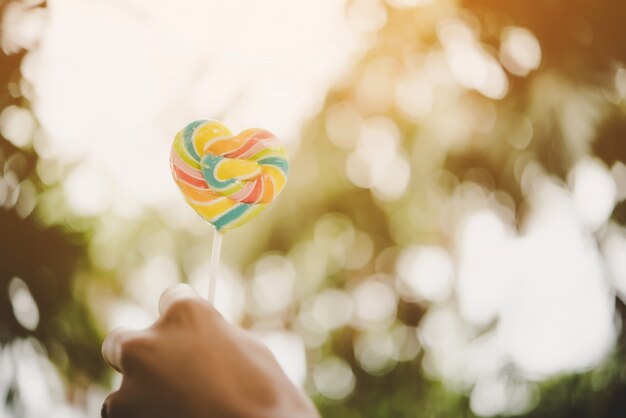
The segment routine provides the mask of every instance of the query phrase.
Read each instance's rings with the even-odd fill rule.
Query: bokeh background
[[[615,0],[228,0],[125,0],[0,0],[0,417],[97,417],[103,397],[120,382],[101,360],[99,346],[106,333],[117,326],[145,327],[155,318],[157,297],[166,286],[183,281],[206,294],[212,230],[186,205],[169,175],[168,156],[173,135],[191,119],[220,118],[235,131],[254,126],[270,129],[286,142],[292,158],[291,181],[277,203],[253,222],[226,235],[216,305],[228,320],[252,330],[269,345],[292,380],[311,395],[325,418],[525,416],[530,417],[626,417],[626,344],[623,334],[626,277],[626,4]]]

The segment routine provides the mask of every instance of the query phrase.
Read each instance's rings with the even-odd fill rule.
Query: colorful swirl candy
[[[221,123],[214,120],[199,120],[190,123],[177,134],[172,147],[170,160],[173,177],[184,195],[187,202],[206,220],[212,224],[221,232],[238,227],[257,215],[278,196],[286,184],[288,172],[288,162],[286,150],[272,133],[261,129],[248,129],[235,136]]]

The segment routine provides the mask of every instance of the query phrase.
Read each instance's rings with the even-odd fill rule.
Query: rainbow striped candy
[[[188,202],[200,216],[215,226],[219,232],[223,232],[242,225],[257,215],[280,194],[286,184],[289,166],[286,150],[272,133],[261,129],[248,129],[234,136],[227,127],[215,120],[198,120],[190,123],[176,134],[171,152],[170,163],[173,177]]]

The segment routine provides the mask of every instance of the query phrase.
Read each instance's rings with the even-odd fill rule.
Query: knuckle
[[[165,317],[170,320],[180,321],[182,322],[193,321],[200,317],[205,309],[199,301],[189,298],[175,300],[167,310]]]
[[[120,362],[123,370],[128,372],[135,369],[139,366],[146,363],[151,353],[154,349],[154,345],[152,339],[146,336],[135,336],[137,337],[130,338],[120,343]]]
[[[132,412],[130,403],[126,401],[121,391],[117,391],[109,395],[105,400],[103,404],[101,415],[104,418],[130,418],[134,416]]]
[[[246,345],[252,347],[255,351],[261,355],[268,357],[268,356],[274,358],[274,355],[267,345],[255,334],[251,332],[246,330],[240,335]]]

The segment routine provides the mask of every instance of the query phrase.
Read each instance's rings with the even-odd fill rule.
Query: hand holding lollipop
[[[165,291],[159,304],[161,316],[153,325],[143,331],[117,330],[110,334],[103,344],[103,355],[106,361],[123,374],[121,388],[107,398],[102,409],[102,418],[216,417],[319,418],[314,406],[289,380],[268,349],[251,334],[227,323],[209,303],[198,298],[194,291],[186,285],[177,285]],[[283,189],[287,180],[288,164],[285,149],[271,132],[252,128],[234,136],[223,124],[216,121],[196,121],[189,124],[176,135],[171,154],[172,173],[186,200],[203,218],[215,226],[209,293],[209,301],[213,300],[222,233],[242,225],[265,209]]]
[[[119,329],[109,335],[103,345],[103,355],[106,361],[123,375],[120,389],[109,396],[103,403],[102,418],[222,418],[245,417],[272,418],[320,418],[311,401],[291,383],[270,351],[251,333],[226,322],[210,303],[200,298],[189,286],[180,284],[165,290],[159,302],[160,317],[149,328],[139,331]]]

